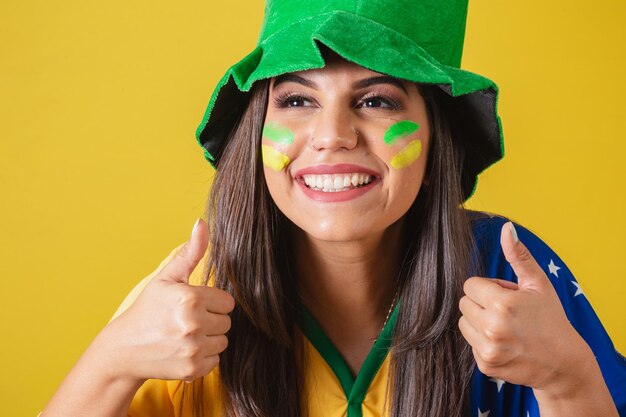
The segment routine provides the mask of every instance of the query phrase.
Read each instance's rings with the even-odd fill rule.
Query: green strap
[[[347,401],[347,417],[362,417],[362,405],[371,384],[387,355],[392,341],[392,335],[401,302],[399,300],[381,333],[364,361],[355,380],[345,360],[304,305],[300,304],[298,323],[304,334],[326,362],[334,373],[340,383]]]
[[[354,385],[354,379],[350,370],[344,359],[305,306],[301,304],[298,319],[298,323],[302,331],[332,370],[335,374],[342,387],[342,388],[347,399]]]

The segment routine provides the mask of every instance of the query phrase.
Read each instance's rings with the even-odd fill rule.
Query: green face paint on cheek
[[[262,156],[263,164],[274,170],[278,172],[285,168],[289,164],[290,160],[287,155],[267,145],[262,145]]]
[[[390,162],[391,167],[398,169],[402,169],[410,165],[420,157],[421,151],[421,141],[419,140],[412,141],[399,152],[393,156]]]
[[[262,134],[263,137],[273,142],[280,144],[289,144],[293,143],[294,137],[294,132],[287,128],[270,121],[264,126]]]
[[[411,121],[405,120],[396,123],[389,127],[384,136],[384,142],[388,145],[392,145],[398,140],[406,137],[414,133],[419,129],[419,125]]]

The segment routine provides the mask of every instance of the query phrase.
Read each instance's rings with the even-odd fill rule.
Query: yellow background
[[[174,246],[185,240],[203,208],[212,173],[193,137],[215,83],[228,66],[245,55],[255,44],[264,5],[255,1],[220,2],[110,1],[69,1],[63,2],[3,0],[0,4],[0,250],[1,363],[0,416],[30,416],[42,408],[68,370],[136,282],[151,271]],[[500,108],[506,140],[506,158],[481,177],[478,191],[469,206],[505,214],[534,230],[567,261],[619,349],[626,352],[626,330],[623,305],[626,298],[624,194],[626,136],[623,131],[626,63],[624,56],[626,4],[623,0],[530,0],[525,2],[473,0],[470,6],[463,67],[494,79],[501,88]]]

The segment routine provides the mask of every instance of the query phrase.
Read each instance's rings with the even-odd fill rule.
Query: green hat
[[[216,169],[221,152],[234,125],[239,119],[248,102],[250,88],[255,81],[291,72],[320,68],[325,65],[320,49],[320,42],[346,59],[368,69],[398,78],[420,83],[436,84],[446,93],[445,110],[451,117],[451,126],[455,140],[460,140],[466,150],[462,177],[464,195],[467,199],[473,192],[478,174],[503,156],[502,131],[497,111],[497,85],[485,77],[460,69],[468,0],[267,0],[261,32],[256,48],[226,72],[213,93],[203,118],[196,132],[197,141],[203,147],[205,157]]]

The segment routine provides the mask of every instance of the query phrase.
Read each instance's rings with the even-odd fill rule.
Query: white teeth
[[[345,191],[360,186],[368,184],[372,181],[372,177],[368,174],[350,173],[351,174],[321,175],[304,175],[303,178],[304,182],[308,187],[326,192],[332,192]]]

